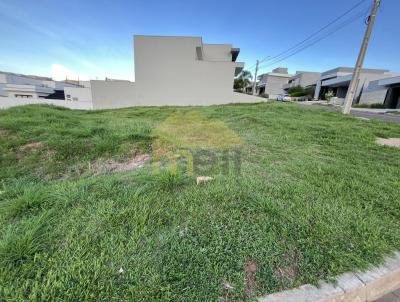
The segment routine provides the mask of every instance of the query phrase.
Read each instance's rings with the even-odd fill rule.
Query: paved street
[[[370,112],[357,110],[358,109],[352,109],[351,112],[352,115],[359,117],[371,119],[375,119],[385,121],[400,123],[400,114],[387,114]],[[316,105],[318,104],[312,105],[308,104],[299,102],[298,104],[305,107],[313,108],[317,108],[326,110],[341,111],[340,107],[332,106]]]
[[[400,289],[396,291],[387,295],[375,301],[376,302],[399,302],[400,300]]]

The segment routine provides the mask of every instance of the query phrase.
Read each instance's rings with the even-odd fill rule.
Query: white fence
[[[92,102],[74,101],[68,101],[59,99],[29,98],[20,98],[4,97],[0,97],[0,109],[5,109],[13,107],[26,105],[31,104],[46,104],[59,106],[74,109],[89,110],[93,109]]]

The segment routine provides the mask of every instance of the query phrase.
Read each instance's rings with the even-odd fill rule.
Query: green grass
[[[380,263],[385,255],[400,248],[400,150],[375,144],[376,137],[400,137],[400,125],[373,120],[367,121],[315,108],[304,108],[295,104],[268,104],[215,106],[200,108],[137,108],[84,112],[45,106],[29,106],[0,111],[0,300],[23,301],[220,301],[239,301],[323,279],[331,280],[338,274]],[[232,141],[241,140],[241,173],[221,173],[221,159],[206,171],[215,180],[200,186],[195,186],[195,176],[183,170],[183,163],[179,162],[177,170],[154,173],[151,164],[131,172],[95,174],[92,163],[110,159],[122,161],[144,153],[153,154],[163,129],[175,130],[167,122],[178,123],[176,116],[183,116],[184,123],[194,127],[186,118],[194,113],[193,117],[205,122],[198,128],[202,137],[196,137],[197,131],[188,131],[189,136],[201,143],[219,140],[207,125],[217,129]],[[246,271],[247,263],[256,263],[255,277]],[[194,145],[181,137],[186,134],[177,123],[179,141]],[[251,285],[253,296],[245,289]]]

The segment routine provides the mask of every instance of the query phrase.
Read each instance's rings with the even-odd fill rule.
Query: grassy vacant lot
[[[381,262],[383,255],[400,248],[400,150],[375,144],[376,137],[400,137],[400,126],[396,124],[361,120],[334,112],[285,104],[266,104],[215,106],[200,108],[139,108],[86,112],[43,106],[29,106],[0,111],[0,300],[83,301],[220,301],[238,301],[323,279],[330,279],[338,274]],[[179,148],[207,147],[220,152],[214,132],[223,133],[231,144],[241,144],[241,172],[222,173],[219,164],[214,164],[207,173],[216,179],[197,187],[194,175],[185,172],[180,164],[176,172],[154,173],[150,165],[131,171],[107,173],[97,167],[112,160],[122,162],[141,154],[154,154],[168,144],[162,141],[165,129],[183,144]],[[182,131],[182,124],[188,126],[187,131]],[[197,123],[190,123],[191,115]]]

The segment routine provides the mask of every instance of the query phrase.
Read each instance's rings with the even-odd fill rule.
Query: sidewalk
[[[367,119],[373,119],[385,121],[392,122],[400,123],[400,113],[399,115],[387,113],[389,112],[400,111],[399,109],[381,109],[359,108],[352,108],[350,113],[354,116],[359,117]],[[341,107],[339,106],[329,104],[325,101],[310,101],[306,102],[298,102],[297,104],[304,107],[324,109],[323,110],[341,111]]]

